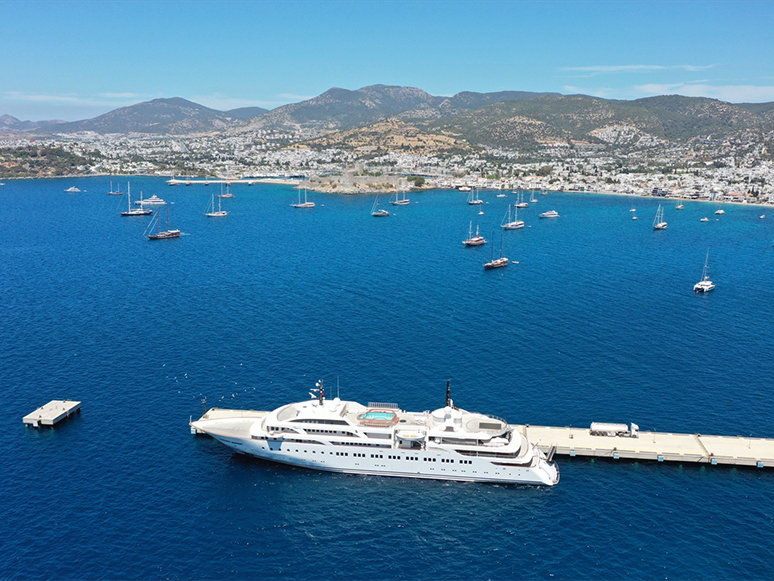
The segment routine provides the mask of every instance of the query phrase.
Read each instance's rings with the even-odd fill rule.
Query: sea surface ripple
[[[558,458],[562,482],[551,488],[438,482],[318,473],[240,457],[209,438],[191,436],[187,422],[206,406],[265,409],[304,399],[315,380],[324,379],[329,393],[357,401],[396,401],[403,409],[424,410],[443,406],[447,378],[458,406],[536,425],[585,426],[594,421],[637,422],[643,430],[774,437],[772,388],[774,340],[774,219],[759,220],[760,209],[729,204],[721,217],[710,204],[686,202],[683,212],[664,200],[583,194],[548,194],[518,213],[526,228],[502,233],[503,253],[518,264],[486,273],[481,266],[499,253],[502,217],[516,196],[482,192],[483,216],[456,191],[410,193],[411,205],[391,207],[388,219],[370,217],[374,196],[311,195],[317,206],[306,211],[289,207],[298,194],[290,186],[235,185],[222,220],[203,217],[215,186],[167,187],[161,178],[132,178],[132,192],[171,200],[170,223],[185,233],[179,240],[150,241],[142,236],[149,220],[119,216],[127,200],[108,195],[108,178],[7,181],[0,193],[0,365],[5,407],[0,434],[0,493],[4,515],[0,522],[0,579],[661,579],[774,578],[769,551],[774,542],[774,471]],[[20,418],[50,399],[82,400],[83,413],[53,429],[25,429]],[[692,294],[708,252],[715,291],[705,296]],[[483,248],[463,248],[470,224],[490,240]],[[655,233],[650,226],[659,202],[664,204],[669,229]],[[557,209],[560,219],[539,220],[538,212]],[[632,199],[641,219],[631,220]]]

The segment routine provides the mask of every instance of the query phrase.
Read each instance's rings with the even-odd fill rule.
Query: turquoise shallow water
[[[9,181],[0,192],[0,370],[5,406],[0,434],[1,490],[5,515],[0,522],[0,579],[411,579],[614,578],[651,579],[771,578],[774,570],[767,553],[774,542],[774,471],[558,458],[562,481],[551,489],[331,475],[284,467],[236,456],[212,440],[190,436],[186,422],[206,405],[268,409],[305,398],[316,379],[324,378],[330,394],[338,379],[343,399],[398,402],[404,409],[426,410],[443,405],[446,379],[451,379],[455,404],[520,423],[579,426],[595,421],[636,422],[645,430],[774,437],[772,387],[774,339],[774,215],[760,221],[761,209],[730,205],[717,221],[712,205],[686,202],[683,212],[666,203],[667,231],[651,231],[658,200],[634,198],[640,220],[632,221],[630,197],[552,193],[518,214],[527,227],[503,234],[503,252],[518,264],[485,272],[493,247],[463,248],[470,221],[499,247],[499,225],[510,200],[482,191],[483,217],[457,191],[411,194],[412,204],[379,221],[369,216],[374,197],[310,195],[318,205],[309,211],[290,208],[297,192],[285,186],[234,186],[227,219],[205,219],[211,189],[201,186],[169,188],[160,178],[133,178],[131,191],[172,200],[171,224],[186,234],[177,240],[151,242],[142,237],[147,218],[120,218],[121,199],[107,195],[109,178]],[[24,429],[21,417],[54,397],[83,400],[83,414],[52,430]],[[705,296],[693,295],[708,250],[715,291]],[[539,221],[537,213],[553,208],[561,218]],[[75,195],[63,192],[72,184],[86,191]]]

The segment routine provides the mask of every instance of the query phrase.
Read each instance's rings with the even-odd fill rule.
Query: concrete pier
[[[81,402],[70,400],[53,400],[24,417],[23,421],[26,426],[38,427],[42,426],[51,426],[75,413],[80,413]]]
[[[640,431],[638,437],[612,436],[591,436],[589,428],[536,426],[526,425],[516,427],[531,441],[547,453],[553,449],[555,454],[568,456],[659,461],[717,465],[729,465],[774,468],[774,439],[748,437],[652,432]]]

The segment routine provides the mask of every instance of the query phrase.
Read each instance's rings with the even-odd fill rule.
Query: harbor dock
[[[522,425],[517,427],[528,439],[546,453],[575,457],[622,459],[717,465],[747,466],[762,468],[774,468],[774,439],[737,436],[725,436],[639,431],[636,437],[591,435],[589,428]]]
[[[528,425],[511,425],[551,458],[556,455],[573,457],[604,458],[615,460],[643,460],[659,462],[774,468],[774,439],[753,437],[692,434],[633,430],[613,435],[592,435],[601,433],[588,428],[569,427],[534,426]],[[264,411],[211,408],[200,419],[213,419],[238,417],[259,419],[269,413]],[[191,426],[191,433],[198,434],[197,430]],[[602,426],[617,426],[614,424],[598,424]]]
[[[24,416],[23,421],[26,426],[38,427],[43,426],[52,426],[64,419],[75,413],[80,413],[81,402],[70,400],[53,400],[48,403],[40,407],[28,415]]]

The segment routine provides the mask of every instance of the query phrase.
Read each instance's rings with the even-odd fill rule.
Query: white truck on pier
[[[639,438],[639,426],[633,423],[629,425],[624,424],[593,422],[590,427],[590,435],[594,436],[617,437],[624,437]]]

